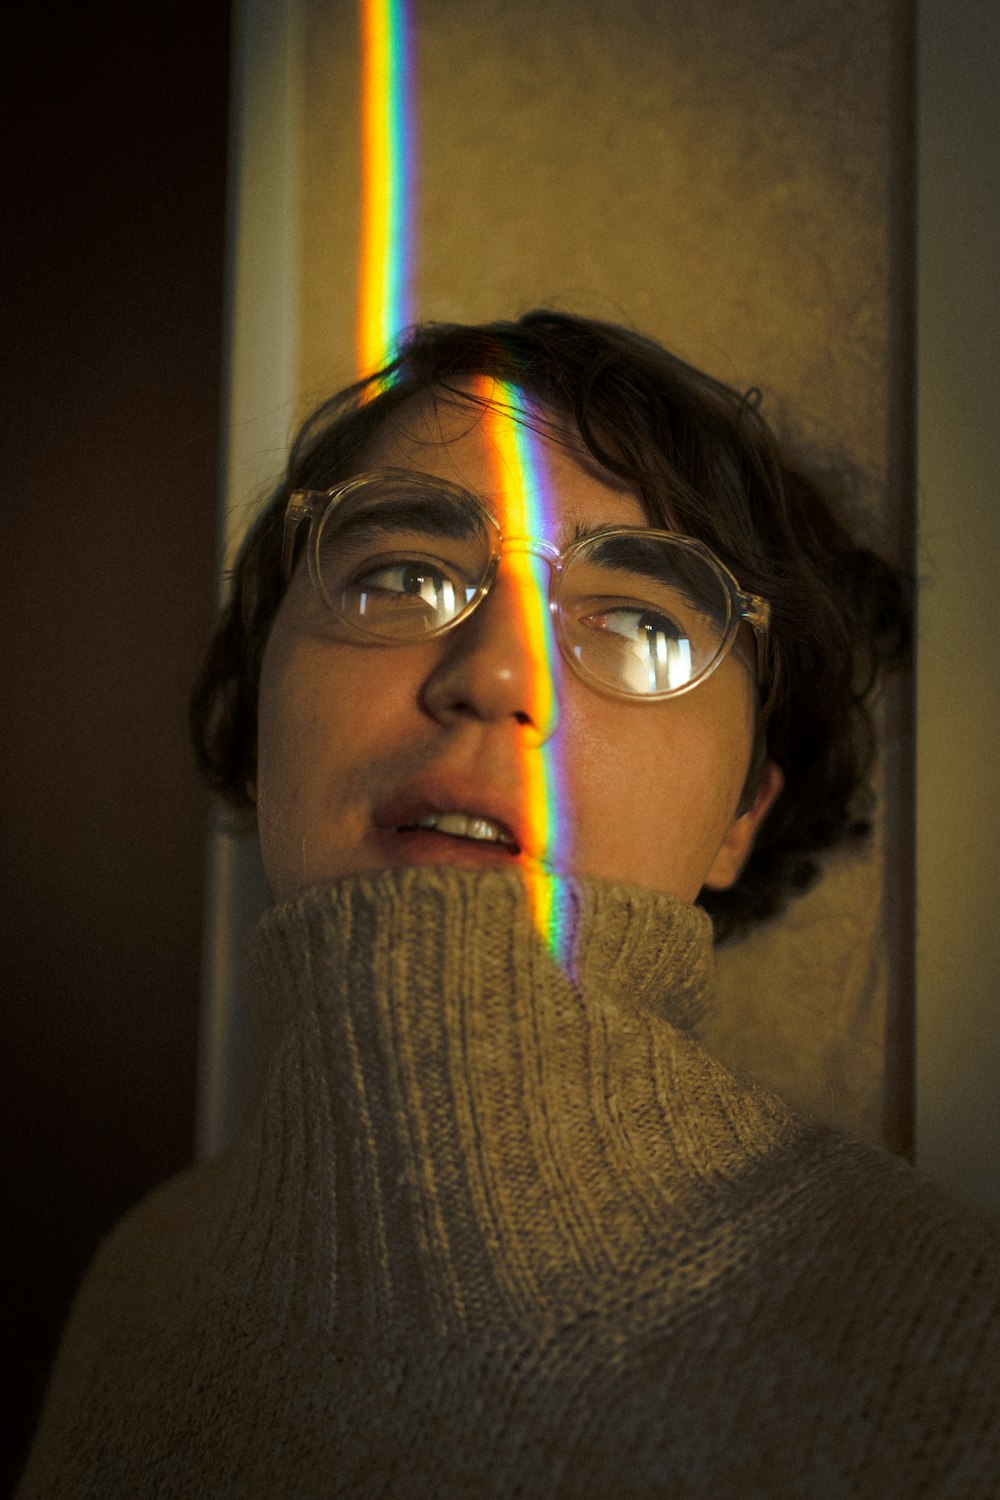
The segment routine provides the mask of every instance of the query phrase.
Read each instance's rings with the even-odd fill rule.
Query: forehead
[[[598,466],[571,427],[535,407],[531,424],[519,419],[507,402],[495,395],[487,409],[470,381],[467,396],[434,389],[409,400],[387,419],[361,453],[362,469],[401,468],[447,480],[477,495],[502,519],[506,493],[522,479],[521,467],[513,456],[512,429],[517,426],[521,453],[526,454],[541,500],[538,510],[547,539],[558,541],[580,527],[588,529],[612,525],[647,526],[651,524],[638,495]]]

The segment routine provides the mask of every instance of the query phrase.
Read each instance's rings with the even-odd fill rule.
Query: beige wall
[[[638,325],[725,379],[765,384],[772,408],[791,407],[797,429],[880,475],[884,472],[890,156],[893,5],[707,0],[695,8],[678,0],[508,0],[503,4],[417,0],[419,195],[415,290],[418,317],[475,320],[551,302]],[[357,37],[353,7],[303,0],[300,388],[315,396],[351,372],[357,246],[358,140]]]

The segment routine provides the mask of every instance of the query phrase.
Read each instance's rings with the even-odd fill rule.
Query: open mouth
[[[429,812],[422,815],[413,822],[400,825],[397,831],[402,833],[428,831],[476,844],[491,846],[516,855],[520,853],[520,847],[505,825],[482,815],[459,812],[434,813]]]

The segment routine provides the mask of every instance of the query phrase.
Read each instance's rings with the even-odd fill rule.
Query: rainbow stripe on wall
[[[356,358],[359,379],[369,375],[393,358],[398,334],[411,321],[410,298],[413,258],[414,147],[415,135],[413,29],[410,0],[359,0],[361,43],[361,234]]]
[[[519,538],[547,538],[552,530],[539,442],[531,424],[534,417],[522,393],[510,383],[480,376],[476,393],[484,403],[484,424],[494,463],[494,498],[505,543],[504,564],[517,592],[520,628],[531,667],[529,700],[524,706],[539,736],[522,736],[520,782],[526,817],[527,836],[521,858],[533,920],[551,955],[566,968],[568,927],[561,883],[551,871],[563,846],[561,778],[557,752],[551,733],[558,711],[555,693],[558,653],[548,606],[548,563],[530,553],[509,544]]]

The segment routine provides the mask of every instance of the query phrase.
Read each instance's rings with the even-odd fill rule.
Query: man
[[[231,1158],[195,1170],[153,1195],[109,1238],[75,1306],[22,1494],[589,1496],[990,1495],[999,1460],[1000,1262],[996,1240],[894,1158],[796,1117],[776,1098],[729,1075],[696,1040],[710,996],[711,926],[726,934],[772,913],[813,875],[815,852],[858,834],[870,739],[865,701],[908,640],[907,589],[891,568],[857,543],[818,488],[786,465],[753,405],[623,329],[541,312],[511,324],[416,330],[391,368],[323,406],[298,437],[284,482],[248,540],[193,702],[199,759],[218,791],[255,814],[274,903],[254,935],[253,979],[270,1069],[256,1120]]]

